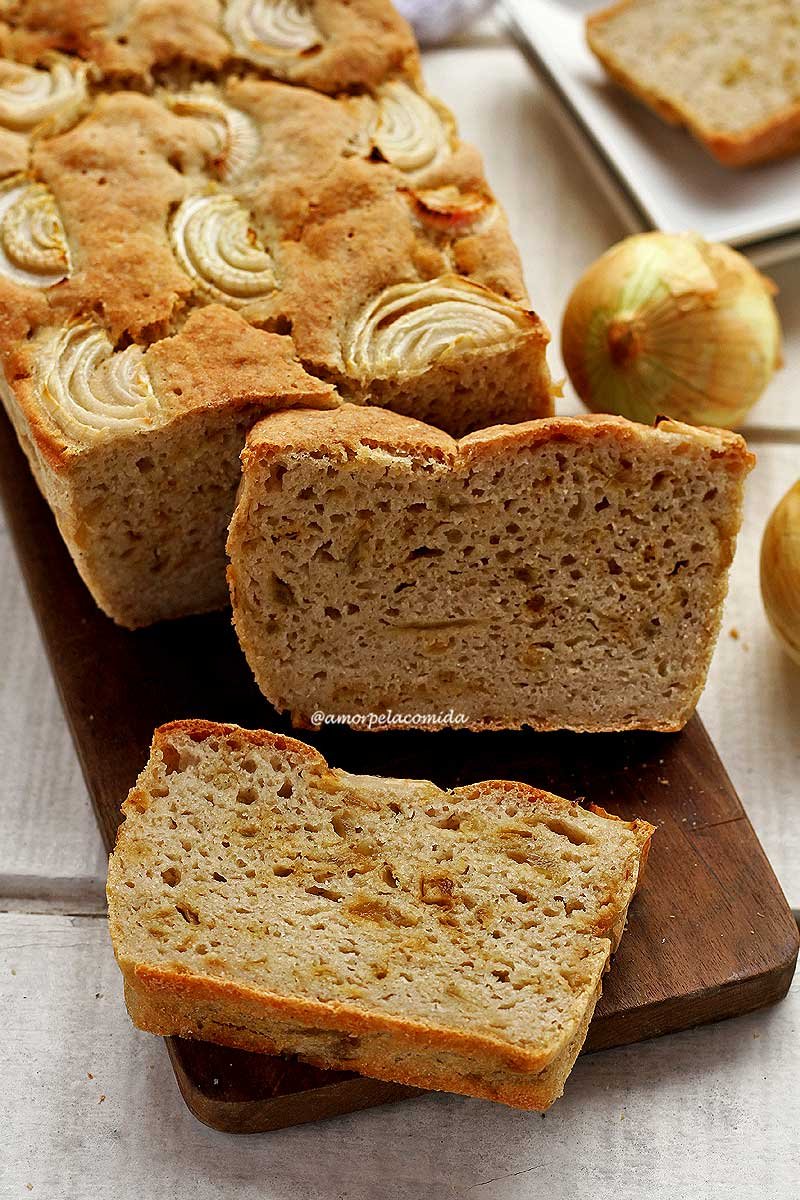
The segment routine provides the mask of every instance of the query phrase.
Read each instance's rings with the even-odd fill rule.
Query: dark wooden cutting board
[[[739,800],[698,717],[678,735],[469,734],[464,732],[370,734],[332,731],[303,736],[319,748],[332,765],[363,773],[429,778],[446,787],[493,777],[524,780],[572,799],[585,798],[625,817],[642,816],[658,827],[644,880],[590,1030],[586,1048],[597,1050],[740,1014],[780,999],[788,989],[797,956],[798,936],[794,920]],[[119,629],[98,611],[74,568],[5,418],[0,416],[0,486],[10,527],[106,846],[113,846],[121,803],[146,760],[153,728],[164,721],[194,716],[291,732],[255,689],[225,613],[187,619],[132,633]],[[191,1110],[210,1126],[237,1133],[274,1129],[414,1095],[414,1090],[345,1073],[322,1072],[293,1060],[239,1052],[198,1042],[167,1040],[179,1086]]]

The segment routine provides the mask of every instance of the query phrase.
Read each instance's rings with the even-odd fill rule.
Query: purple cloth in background
[[[435,45],[443,42],[466,29],[476,18],[489,10],[493,4],[493,0],[394,0],[396,7],[411,23],[421,45]]]

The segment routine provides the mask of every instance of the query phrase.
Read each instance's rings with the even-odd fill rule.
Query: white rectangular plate
[[[668,231],[694,230],[711,241],[723,241],[747,250],[763,264],[800,252],[800,156],[747,169],[731,169],[719,165],[687,131],[666,124],[609,79],[585,43],[584,24],[586,13],[602,7],[602,0],[502,0],[512,31],[541,75],[577,127],[600,168],[624,197],[623,211],[631,224]]]

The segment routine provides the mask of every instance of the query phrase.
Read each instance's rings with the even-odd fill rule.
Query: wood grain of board
[[[587,1039],[587,1050],[620,1045],[744,1012],[780,999],[788,989],[797,955],[797,929],[784,898],[723,767],[697,717],[679,734],[592,735],[513,733],[383,733],[378,736],[331,730],[306,737],[336,766],[364,773],[426,777],[445,787],[498,776],[524,780],[574,799],[589,799],[625,817],[642,816],[658,827],[644,880]],[[98,611],[75,570],[4,417],[0,421],[0,485],[18,555],[106,846],[113,845],[122,801],[145,761],[153,728],[166,720],[195,716],[292,732],[257,693],[225,613],[183,620],[132,633],[118,628]],[[192,1111],[209,1125],[235,1133],[274,1129],[413,1095],[415,1090],[343,1073],[322,1072],[290,1059],[249,1054],[170,1038],[169,1051],[181,1091]]]

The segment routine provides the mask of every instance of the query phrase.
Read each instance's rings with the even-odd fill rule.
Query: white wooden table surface
[[[104,852],[5,529],[0,527],[0,1023],[3,1044],[0,1115],[0,1197],[86,1198],[156,1200],[189,1192],[197,1200],[225,1195],[283,1200],[412,1200],[433,1195],[501,1200],[627,1197],[760,1200],[799,1194],[800,979],[787,1000],[768,1012],[580,1060],[563,1099],[545,1118],[442,1094],[271,1135],[235,1138],[215,1133],[195,1122],[180,1100],[160,1041],[133,1030],[126,1015],[103,915]],[[757,584],[758,543],[770,508],[800,474],[800,262],[775,269],[786,336],[786,367],[751,417],[751,438],[760,460],[752,478],[724,626],[701,711],[791,902],[800,906],[800,675],[774,644],[762,613]],[[490,35],[426,56],[429,84],[457,111],[463,134],[483,148],[491,181],[506,204],[535,306],[554,329],[551,368],[560,374],[557,327],[570,288],[584,266],[625,232],[571,150],[536,80],[513,47]]]

